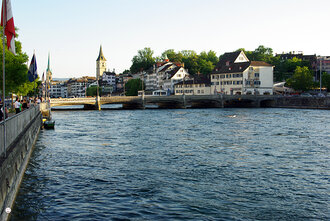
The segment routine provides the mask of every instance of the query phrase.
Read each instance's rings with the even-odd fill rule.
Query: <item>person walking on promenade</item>
[[[16,98],[16,100],[14,104],[15,108],[16,114],[20,113],[20,111],[21,103],[20,103],[18,98]]]
[[[22,105],[22,110],[26,110],[28,108],[26,99],[24,99]]]
[[[2,110],[3,104],[2,106],[2,101],[0,98],[0,122],[4,119],[3,108]]]
[[[8,117],[8,111],[6,107],[5,105],[5,115],[3,112],[3,104],[1,98],[0,100],[0,123],[3,119]]]

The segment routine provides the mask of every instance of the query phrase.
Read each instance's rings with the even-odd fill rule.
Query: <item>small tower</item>
[[[50,53],[48,56],[48,64],[46,72],[46,81],[49,85],[52,81],[52,72],[50,68]]]
[[[167,54],[165,54],[164,62],[169,62],[169,60]]]
[[[100,46],[99,56],[98,57],[96,61],[96,78],[98,79],[102,76],[104,71],[106,71],[106,60],[103,54],[102,50],[102,46]]]

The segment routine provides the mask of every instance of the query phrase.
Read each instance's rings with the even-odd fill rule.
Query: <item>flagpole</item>
[[[3,93],[3,119],[4,117],[3,124],[3,138],[4,136],[3,142],[4,156],[6,159],[6,120],[5,103],[5,32],[6,20],[5,22],[6,16],[5,12],[6,10],[6,4],[3,3],[2,7],[3,21],[3,57]]]

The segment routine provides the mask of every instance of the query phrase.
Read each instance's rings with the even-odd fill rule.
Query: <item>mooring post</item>
[[[96,99],[96,106],[97,110],[99,110],[100,112],[101,109],[100,96],[97,96]]]

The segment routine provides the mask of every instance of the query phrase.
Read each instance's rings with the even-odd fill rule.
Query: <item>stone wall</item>
[[[13,204],[26,168],[36,140],[42,124],[42,115],[38,106],[29,109],[16,116],[13,117],[7,121],[8,123],[6,127],[7,137],[10,137],[12,141],[7,143],[6,157],[2,154],[0,158],[0,220],[7,220],[9,215],[5,212],[6,208],[12,208]],[[1,140],[1,147],[3,147],[3,140]],[[0,126],[4,126],[2,122]],[[3,127],[1,131],[3,132]]]
[[[285,97],[281,97],[277,99],[276,98],[274,105],[274,107],[285,108],[292,108],[311,109],[329,109],[330,111],[330,97]]]

